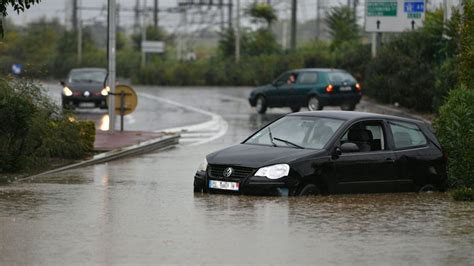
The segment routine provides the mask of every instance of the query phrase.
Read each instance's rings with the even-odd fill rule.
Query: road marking
[[[203,114],[210,117],[210,120],[205,122],[186,126],[164,129],[163,129],[154,132],[167,132],[180,133],[181,135],[180,143],[189,146],[195,146],[207,143],[217,139],[225,135],[228,129],[228,123],[220,115],[195,107],[186,105],[164,98],[145,93],[140,93],[139,95],[146,98],[162,102],[195,112]]]

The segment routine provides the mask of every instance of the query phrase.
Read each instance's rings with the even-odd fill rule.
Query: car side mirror
[[[357,152],[359,151],[359,147],[354,143],[348,142],[343,144],[342,144],[340,148],[342,153],[346,153]]]
[[[66,86],[66,85],[64,81],[60,81],[60,85],[64,86],[62,87]]]

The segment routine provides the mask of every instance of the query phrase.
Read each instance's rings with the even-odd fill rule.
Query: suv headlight
[[[71,96],[73,93],[66,85],[63,89],[63,94],[66,96]]]
[[[288,176],[290,168],[291,167],[287,164],[276,164],[278,165],[274,165],[261,168],[256,172],[255,176],[261,176],[266,177],[270,179],[277,179],[286,176]]]
[[[103,96],[107,96],[109,93],[108,88],[107,90],[108,87],[104,88],[101,90],[101,95]]]
[[[197,170],[198,171],[204,171],[204,173],[207,169],[208,163],[206,157],[204,160],[199,166]]]

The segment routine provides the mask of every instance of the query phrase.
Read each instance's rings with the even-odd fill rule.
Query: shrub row
[[[448,157],[448,174],[450,182],[454,187],[474,187],[474,120],[474,89],[468,89],[465,87],[460,87],[450,92],[446,102],[439,110],[439,114],[434,123],[437,135]]]
[[[61,109],[52,102],[44,93],[42,88],[26,80],[8,80],[0,79],[0,121],[2,121],[0,128],[0,172],[14,172],[45,164],[51,158],[72,159],[80,159],[92,152],[95,135],[94,122],[70,122],[70,116],[62,113]]]
[[[140,70],[135,72],[132,79],[134,83],[161,85],[174,85],[178,86],[187,85],[194,86],[204,85],[255,86],[269,83],[277,76],[288,69],[321,67],[336,68],[343,68],[353,73],[361,79],[363,76],[365,66],[369,59],[370,53],[368,45],[353,45],[340,50],[330,51],[328,47],[323,46],[314,48],[310,47],[294,53],[288,54],[280,54],[242,57],[239,63],[235,63],[234,58],[220,58],[216,57],[205,60],[201,60],[188,62],[164,61],[151,64]]]

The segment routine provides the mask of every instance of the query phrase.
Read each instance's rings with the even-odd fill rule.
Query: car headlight
[[[208,163],[206,159],[206,157],[204,160],[199,166],[197,170],[198,171],[206,171],[207,169]]]
[[[108,94],[108,90],[107,89],[108,87],[104,88],[101,90],[101,95],[103,96],[107,96]]]
[[[270,179],[277,179],[286,176],[288,176],[290,168],[291,167],[287,164],[276,164],[278,165],[274,165],[261,168],[256,172],[255,176],[261,176],[266,177]]]
[[[72,96],[73,93],[71,89],[69,89],[66,85],[63,89],[63,94],[66,96]]]

